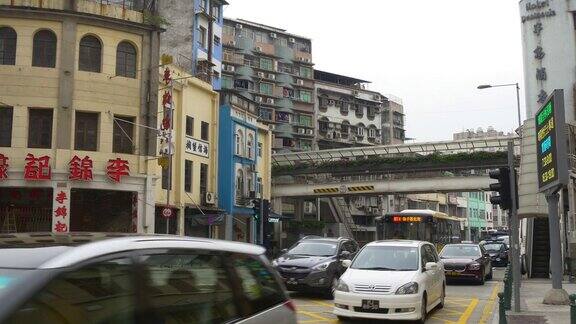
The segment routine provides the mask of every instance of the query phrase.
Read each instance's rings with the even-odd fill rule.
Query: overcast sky
[[[403,100],[406,117],[407,136],[419,141],[452,139],[452,133],[470,128],[493,126],[498,130],[511,131],[517,126],[516,100],[514,87],[479,90],[475,86],[484,83],[514,83],[523,81],[519,11],[517,0],[443,0],[437,1],[415,0],[229,0],[224,15],[230,18],[241,18],[285,29],[289,32],[311,38],[313,42],[313,59],[318,69],[372,81],[369,89],[398,96]],[[522,117],[524,115],[523,95],[522,91]]]

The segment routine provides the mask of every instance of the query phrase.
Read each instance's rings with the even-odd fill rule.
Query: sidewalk
[[[542,302],[544,295],[551,287],[551,279],[523,279],[521,286],[521,299],[520,303],[521,309],[521,313],[515,313],[512,311],[507,311],[507,320],[508,324],[538,324],[542,323],[553,324],[566,324],[570,323],[570,306],[544,305]],[[563,281],[563,288],[570,294],[576,293],[576,284]],[[492,324],[497,324],[499,319],[498,314],[498,304],[493,312],[495,313]]]

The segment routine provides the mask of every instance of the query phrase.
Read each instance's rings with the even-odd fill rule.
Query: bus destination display
[[[563,95],[561,89],[554,92],[536,114],[535,120],[536,126],[537,162],[537,172],[540,192],[555,187],[563,183],[563,176],[564,170],[567,166],[561,162],[566,158],[563,140],[565,140],[562,131],[564,129],[563,100]]]

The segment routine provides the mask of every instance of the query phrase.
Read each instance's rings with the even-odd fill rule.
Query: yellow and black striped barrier
[[[352,186],[347,188],[348,191],[351,192],[371,191],[374,191],[374,186],[372,185],[368,186]]]
[[[318,188],[314,189],[314,193],[318,194],[329,193],[336,193],[340,192],[340,189],[337,187],[334,187],[330,188]]]

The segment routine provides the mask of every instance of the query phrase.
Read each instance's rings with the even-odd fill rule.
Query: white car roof
[[[382,240],[380,241],[375,241],[367,244],[367,246],[402,246],[417,247],[424,244],[431,244],[429,243],[424,241],[410,240]]]
[[[256,255],[261,255],[266,251],[263,247],[251,244],[228,241],[199,238],[164,235],[165,236],[132,236],[109,239],[83,244],[75,247],[47,261],[37,268],[44,269],[58,268],[70,266],[86,260],[109,254],[122,252],[126,251],[148,249],[190,249],[211,250]]]

